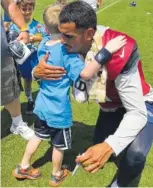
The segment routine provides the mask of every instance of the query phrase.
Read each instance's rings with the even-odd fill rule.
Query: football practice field
[[[125,32],[137,40],[146,78],[149,83],[153,86],[153,0],[136,0],[137,6],[135,7],[129,6],[130,0],[103,0],[103,6],[97,11],[98,23],[110,27],[115,30]],[[37,152],[32,159],[33,166],[40,168],[42,175],[40,179],[36,180],[31,180],[17,181],[12,175],[12,171],[21,160],[27,142],[17,135],[10,134],[9,129],[11,123],[11,119],[8,113],[2,108],[1,115],[1,133],[2,137],[1,144],[1,187],[48,187],[50,177],[51,167],[50,158],[51,160],[50,142],[43,142]],[[73,140],[71,151],[65,153],[64,163],[69,164],[73,168],[75,164],[75,157],[86,149],[92,145],[92,136],[94,131],[94,127],[98,113],[98,105],[92,102],[88,104],[79,104],[72,99],[74,125],[72,130],[73,132],[72,136]],[[104,168],[95,174],[91,174],[87,173],[80,168],[72,178],[71,174],[62,184],[63,187],[107,187],[115,175],[117,169],[114,163],[107,163]],[[153,146],[148,156],[142,176],[133,181],[130,186],[149,187],[153,187]],[[42,23],[42,14],[46,6],[54,2],[53,0],[36,0],[36,5],[34,14],[34,18]],[[26,105],[26,99],[24,93],[22,91],[21,97],[23,118],[31,127],[33,126],[34,116],[25,116],[24,112]],[[37,83],[33,83],[33,93],[35,97],[37,95],[38,87]]]

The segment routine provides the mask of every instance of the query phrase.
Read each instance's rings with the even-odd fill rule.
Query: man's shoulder
[[[107,42],[112,39],[116,37],[121,35],[125,36],[128,41],[131,40],[129,41],[135,42],[135,39],[130,36],[124,32],[123,31],[119,31],[112,29],[108,27],[105,31],[103,35],[103,40],[105,41],[106,38]]]
[[[105,32],[105,31],[109,29],[109,26],[97,25],[97,31],[101,33],[102,36]]]

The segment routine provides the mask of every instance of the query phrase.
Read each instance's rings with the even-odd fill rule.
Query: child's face
[[[34,5],[29,4],[23,5],[20,4],[19,6],[20,10],[23,15],[26,22],[27,22],[31,21],[32,17],[32,14],[34,10]]]

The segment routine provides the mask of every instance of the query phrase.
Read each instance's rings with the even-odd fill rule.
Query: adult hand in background
[[[25,31],[26,32],[20,32],[18,37],[17,38],[18,41],[21,41],[26,44],[27,43],[29,43],[30,39],[29,33]]]
[[[34,69],[33,71],[33,75],[34,77],[46,80],[58,80],[62,78],[62,75],[63,77],[66,73],[66,72],[63,67],[53,66],[54,65],[49,65],[46,63],[48,59],[49,55],[49,53],[47,53],[42,59],[39,63]]]

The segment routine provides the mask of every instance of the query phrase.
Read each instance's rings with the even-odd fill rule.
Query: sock
[[[20,125],[23,121],[22,116],[20,114],[19,116],[13,117],[12,118],[13,123],[15,126],[19,126],[19,123]]]
[[[31,164],[24,165],[20,164],[20,166],[22,169],[26,169],[31,166],[29,165]]]
[[[115,180],[111,185],[111,187],[114,187],[119,188],[118,183],[117,185],[117,180]]]
[[[32,103],[33,99],[32,94],[32,90],[30,89],[25,89],[25,94],[29,102],[30,100]]]

